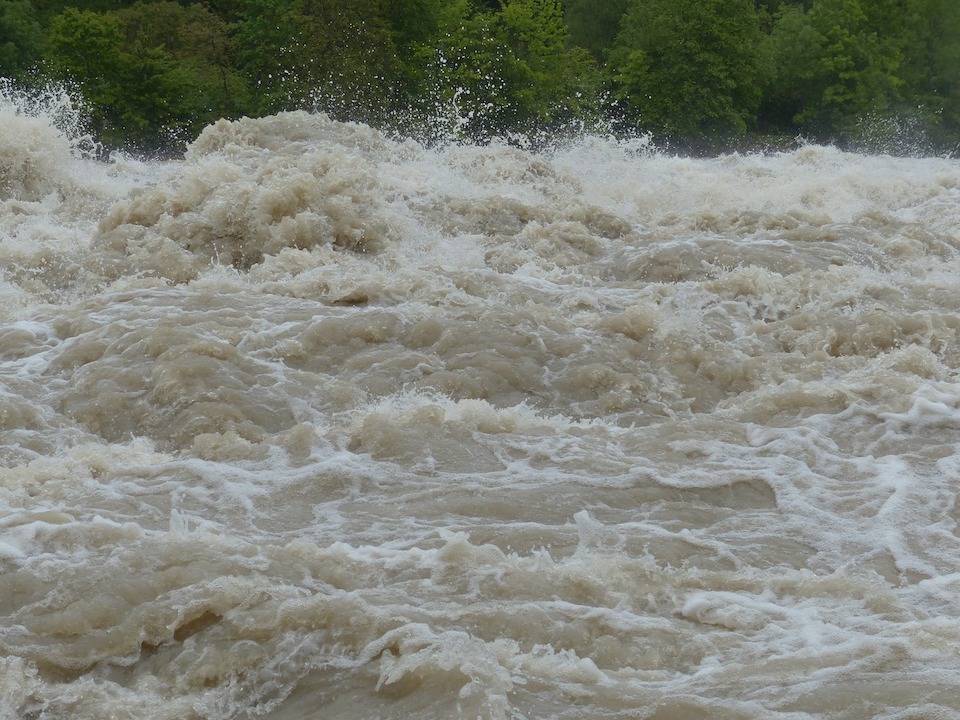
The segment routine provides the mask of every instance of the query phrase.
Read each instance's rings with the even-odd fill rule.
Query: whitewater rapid
[[[960,377],[960,163],[953,159],[865,156],[813,145],[787,152],[694,159],[662,154],[645,142],[586,137],[540,153],[503,145],[427,147],[305,112],[214,124],[177,161],[97,160],[47,116],[5,104],[0,115],[0,717],[20,719],[593,718],[960,718]]]

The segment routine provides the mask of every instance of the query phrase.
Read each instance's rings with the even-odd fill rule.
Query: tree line
[[[360,121],[427,142],[453,138],[483,142],[495,137],[522,138],[525,143],[582,131],[651,135],[660,143],[702,151],[801,136],[814,140],[859,143],[871,149],[889,149],[904,138],[928,151],[954,151],[960,128],[960,4],[955,0],[203,0],[0,0],[0,74],[25,87],[62,82],[85,98],[92,129],[106,145],[146,151],[168,150],[194,137],[203,126],[220,117],[258,116],[290,109],[322,110],[339,119]]]

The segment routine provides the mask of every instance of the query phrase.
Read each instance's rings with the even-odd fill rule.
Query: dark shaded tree
[[[435,115],[448,118],[448,129],[457,135],[476,140],[516,133],[531,134],[544,129],[559,129],[583,117],[595,103],[598,72],[595,64],[584,49],[571,46],[561,7],[557,0],[507,0],[499,11],[480,10],[464,2],[450,4],[460,12],[447,18],[447,29],[432,48],[421,48],[421,57],[429,64],[428,82],[434,89],[430,94]]]
[[[775,60],[777,69],[775,104],[781,108],[781,121],[788,112],[793,123],[818,135],[848,131],[861,117],[886,111],[898,96],[902,81],[898,73],[903,59],[902,50],[893,35],[878,33],[859,0],[816,0],[808,13],[795,6],[780,12],[774,33]]]
[[[392,29],[378,0],[243,0],[244,15],[233,27],[238,49],[238,66],[255,91],[251,109],[254,113],[275,112],[282,109],[302,108],[324,110],[339,118],[379,123],[389,116],[402,83],[402,69]]]
[[[47,69],[57,77],[76,84],[90,107],[93,128],[106,143],[142,150],[154,150],[193,138],[200,129],[232,106],[232,100],[241,90],[227,70],[228,57],[218,55],[227,42],[222,23],[200,6],[184,6],[163,0],[154,3],[138,4],[121,11],[103,13],[69,8],[51,19]]]
[[[645,131],[704,150],[727,146],[748,131],[794,136],[799,132],[820,139],[893,135],[910,128],[951,147],[960,131],[960,4],[951,0],[525,0],[203,0],[0,0],[0,74],[22,81],[69,80],[85,97],[94,130],[108,143],[149,150],[194,137],[203,125],[220,116],[257,115],[298,108],[324,110],[339,119],[362,121],[425,139],[456,137],[483,141],[496,136],[541,136],[592,123],[602,109],[622,132]]]
[[[960,3],[947,0],[902,0],[908,5],[910,37],[904,44],[901,71],[904,94],[897,108],[898,112],[921,112],[928,126],[931,139],[938,144],[954,148],[960,135]]]
[[[180,121],[188,133],[192,134],[204,125],[223,116],[232,116],[246,111],[249,106],[249,91],[244,78],[235,70],[236,52],[227,23],[201,4],[183,4],[169,0],[155,0],[151,2],[138,2],[131,7],[117,12],[128,47],[149,48],[169,57],[181,79],[186,83],[180,94],[190,91],[193,95],[181,110],[190,116]]]
[[[43,50],[44,33],[31,3],[26,0],[0,0],[0,75],[16,78],[23,76],[34,67],[41,57]]]
[[[571,41],[576,45],[588,49],[597,61],[603,61],[613,45],[621,24],[621,20],[627,8],[629,0],[607,0],[601,3],[594,0],[568,0],[564,3],[566,21],[569,27]]]
[[[727,139],[741,134],[754,123],[760,101],[765,68],[764,43],[757,12],[752,0],[632,0],[627,10],[607,67],[615,97],[619,100],[619,111],[628,125],[668,138],[707,141]]]

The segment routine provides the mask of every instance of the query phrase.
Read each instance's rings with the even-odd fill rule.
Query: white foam
[[[637,142],[590,138],[541,154],[503,145],[426,148],[307,113],[220,123],[205,131],[182,161],[91,160],[48,117],[13,113],[42,138],[31,152],[63,158],[35,177],[38,195],[3,200],[0,353],[0,559],[3,563],[0,698],[16,713],[81,718],[117,714],[301,717],[318,712],[344,717],[597,717],[657,709],[665,716],[848,717],[858,702],[887,714],[957,712],[958,450],[960,443],[956,277],[957,162],[862,156],[815,145],[776,155],[676,158]]]

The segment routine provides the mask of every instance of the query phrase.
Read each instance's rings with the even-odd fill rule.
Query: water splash
[[[102,158],[106,150],[89,129],[90,111],[79,90],[58,82],[47,82],[36,87],[25,87],[8,78],[0,78],[0,114],[41,120],[52,126],[67,140],[72,154],[77,157]]]

